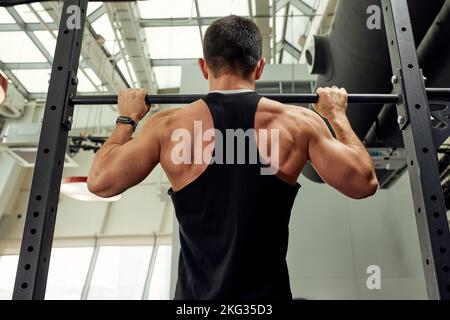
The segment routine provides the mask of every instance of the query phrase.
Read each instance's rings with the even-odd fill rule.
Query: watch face
[[[130,118],[122,116],[119,116],[117,120],[118,121],[122,123],[129,124],[133,121]]]
[[[132,125],[134,130],[135,130],[137,125],[131,118],[123,116],[119,116],[117,119],[116,123],[119,123]]]

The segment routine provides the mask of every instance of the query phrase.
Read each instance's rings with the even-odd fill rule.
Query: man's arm
[[[111,197],[119,194],[145,179],[151,171],[159,162],[160,146],[158,135],[158,117],[151,117],[145,124],[136,138],[132,139],[133,127],[130,125],[118,123],[113,133],[96,154],[95,158],[89,173],[88,180],[88,187],[89,191],[101,197]],[[120,92],[118,98],[118,107],[120,116],[127,116],[133,119],[136,123],[142,119],[148,111],[149,107],[145,103],[146,90],[128,89],[130,90]]]
[[[359,199],[365,198],[374,194],[378,187],[378,183],[371,158],[366,149],[362,143],[353,131],[346,115],[347,105],[347,94],[345,90],[334,87],[332,88],[318,89],[319,101],[315,106],[316,111],[323,117],[327,119],[335,132],[336,138],[334,138],[322,118],[311,112],[311,134],[308,149],[310,162],[325,182],[344,194],[352,198]]]

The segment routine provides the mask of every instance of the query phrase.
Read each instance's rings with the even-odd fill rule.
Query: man
[[[229,16],[213,22],[206,32],[203,45],[204,59],[198,59],[201,72],[209,84],[210,94],[181,109],[158,112],[148,119],[137,137],[132,139],[133,127],[129,122],[139,122],[150,109],[143,101],[147,91],[130,89],[119,93],[118,107],[120,116],[129,117],[120,120],[111,136],[97,153],[89,175],[88,186],[90,191],[102,197],[112,197],[141,182],[159,162],[173,187],[169,190],[180,226],[180,243],[179,271],[175,299],[291,299],[286,257],[290,212],[299,187],[297,180],[306,162],[310,161],[325,182],[349,197],[359,199],[371,196],[376,192],[378,184],[370,156],[352,129],[346,116],[347,96],[345,89],[327,88],[318,90],[319,100],[315,107],[316,111],[330,123],[335,133],[334,138],[322,118],[310,109],[286,105],[261,97],[255,93],[255,81],[261,77],[266,62],[262,57],[262,36],[257,26],[251,20],[235,16]],[[255,133],[245,135],[245,149],[232,144],[240,134],[229,135],[229,131]],[[258,151],[258,161],[242,163],[242,159],[249,160],[252,147]],[[193,137],[194,143],[181,142],[179,131]],[[208,139],[204,139],[204,130],[213,130]],[[267,167],[272,167],[272,174],[262,173]],[[201,124],[202,133],[195,129]],[[204,155],[199,162],[197,155]]]

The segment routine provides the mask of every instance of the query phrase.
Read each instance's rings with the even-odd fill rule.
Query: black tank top
[[[177,192],[169,189],[179,223],[180,245],[178,277],[174,299],[292,299],[290,288],[286,257],[288,242],[288,226],[292,207],[300,185],[291,186],[273,175],[261,175],[262,162],[258,160],[256,164],[226,164],[226,148],[224,148],[223,164],[211,163],[197,179]],[[223,145],[227,145],[226,129],[253,129],[256,110],[261,97],[253,91],[233,94],[210,93],[203,98],[211,113],[215,128],[221,132],[224,140]],[[247,139],[246,150],[257,145],[253,134],[253,138]]]

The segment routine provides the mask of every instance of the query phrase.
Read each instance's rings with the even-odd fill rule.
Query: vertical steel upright
[[[38,149],[36,162],[30,195],[13,295],[13,299],[44,299],[54,231],[68,132],[71,127],[73,108],[68,97],[76,94],[78,81],[76,76],[79,62],[88,0],[64,0],[56,48],[55,52]]]
[[[430,111],[421,71],[418,63],[409,14],[406,0],[381,0],[393,72],[394,92],[402,95],[402,102],[397,105],[400,127],[402,131],[407,152],[408,166],[415,212],[429,299],[450,299],[450,257],[448,251],[450,247],[450,236],[437,163],[436,151],[430,119]],[[87,0],[65,0],[60,25],[38,151],[21,248],[13,299],[44,299],[61,180],[68,133],[70,129],[73,110],[69,97],[75,95],[78,81],[76,77],[86,14]],[[79,14],[79,28],[69,28],[67,22]]]
[[[430,117],[429,103],[425,88],[423,74],[419,66],[407,2],[407,0],[381,0],[393,73],[394,92],[402,95],[403,101],[397,105],[398,123],[402,131],[407,157],[407,162],[414,205],[415,215],[419,238],[422,260],[429,299],[450,299],[450,256],[448,251],[450,247],[450,237],[445,204],[439,174],[437,154],[436,150],[439,146],[435,145]]]

